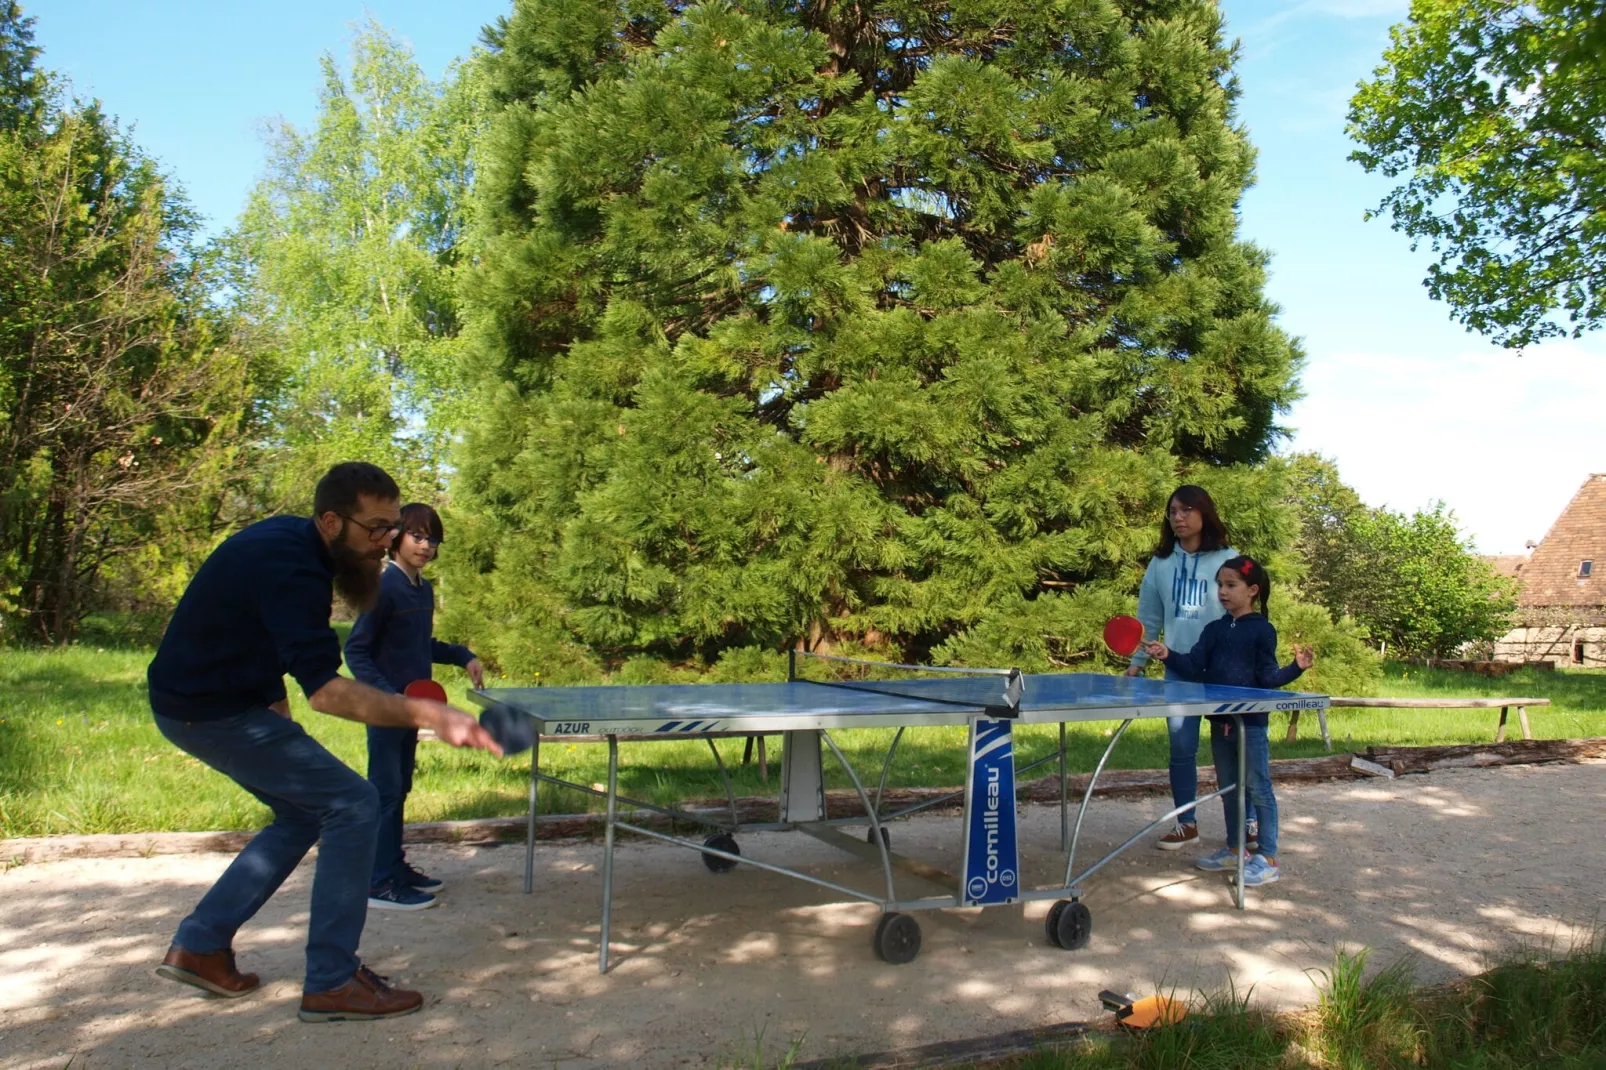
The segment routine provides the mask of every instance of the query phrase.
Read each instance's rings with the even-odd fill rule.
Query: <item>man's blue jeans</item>
[[[412,787],[418,735],[417,729],[371,726],[367,726],[368,759],[368,779],[377,790],[379,811],[377,841],[371,880],[375,889],[397,877],[404,862],[403,840],[405,799]]]
[[[1245,733],[1246,791],[1251,815],[1259,815],[1258,852],[1272,859],[1277,856],[1279,833],[1279,816],[1269,770],[1269,726],[1247,725],[1241,730]],[[1229,722],[1211,722],[1211,745],[1218,782],[1222,786],[1239,783],[1237,726]],[[1238,838],[1237,791],[1230,791],[1222,796],[1229,847],[1239,847]]]
[[[234,781],[273,810],[274,820],[254,837],[180,925],[173,943],[193,953],[206,954],[231,947],[235,932],[265,904],[315,843],[320,845],[311,895],[305,992],[324,992],[343,986],[360,965],[356,954],[365,920],[378,817],[377,794],[371,784],[332,755],[296,723],[264,707],[218,721],[186,722],[155,716],[157,727],[171,743]]]

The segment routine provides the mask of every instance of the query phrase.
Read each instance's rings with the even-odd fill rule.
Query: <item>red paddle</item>
[[[1103,637],[1106,644],[1117,656],[1128,657],[1136,651],[1144,636],[1144,628],[1141,622],[1134,617],[1122,615],[1111,618],[1104,627]]]
[[[421,679],[409,683],[403,691],[407,697],[426,699],[446,704],[448,698],[446,690],[438,683],[429,679]]]

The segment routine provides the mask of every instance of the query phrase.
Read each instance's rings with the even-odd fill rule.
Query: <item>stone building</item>
[[[1495,643],[1494,658],[1504,661],[1549,661],[1560,667],[1606,668],[1606,473],[1590,475],[1531,555],[1488,559],[1497,570],[1516,579],[1521,587],[1512,631]]]

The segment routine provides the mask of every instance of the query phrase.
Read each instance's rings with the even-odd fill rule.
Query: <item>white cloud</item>
[[[1369,503],[1408,511],[1440,499],[1450,506],[1484,553],[1520,553],[1526,540],[1539,540],[1589,473],[1606,472],[1606,352],[1599,346],[1557,341],[1518,355],[1486,347],[1441,357],[1404,353],[1335,353],[1312,360],[1304,378],[1307,398],[1297,405],[1288,422],[1296,429],[1292,449],[1317,451],[1336,459],[1343,477]]]
[[[1366,18],[1389,17],[1403,21],[1409,13],[1410,0],[1307,0],[1295,7],[1295,13],[1317,13],[1346,18]]]

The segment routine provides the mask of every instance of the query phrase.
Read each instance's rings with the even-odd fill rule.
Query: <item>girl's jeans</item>
[[[1247,793],[1251,815],[1258,814],[1259,828],[1259,853],[1270,858],[1277,857],[1279,831],[1278,810],[1269,770],[1269,726],[1246,725],[1241,729],[1245,734]],[[1211,721],[1211,747],[1219,784],[1223,786],[1239,783],[1237,726],[1229,720],[1224,723]],[[1228,847],[1238,848],[1239,822],[1237,812],[1237,791],[1230,791],[1221,796],[1226,822]]]

